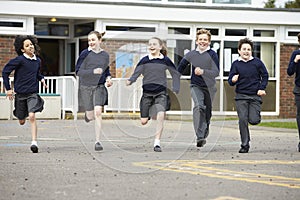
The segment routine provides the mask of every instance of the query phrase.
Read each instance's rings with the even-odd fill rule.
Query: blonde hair
[[[196,40],[198,40],[198,36],[202,34],[206,34],[208,37],[209,41],[211,41],[211,34],[209,30],[205,29],[201,28],[203,29],[198,30],[196,34]]]

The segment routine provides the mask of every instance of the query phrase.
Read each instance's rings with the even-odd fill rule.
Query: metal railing
[[[66,111],[71,111],[74,116],[74,120],[77,120],[78,106],[78,81],[72,76],[55,76],[51,77],[45,77],[46,84],[49,85],[47,89],[43,87],[41,83],[39,85],[39,92],[41,95],[45,94],[49,95],[54,94],[59,94],[61,97],[61,106],[62,118],[65,119]],[[4,78],[0,77],[0,93],[5,93],[5,89],[3,83],[3,79]],[[13,85],[14,78],[10,76],[10,84]]]

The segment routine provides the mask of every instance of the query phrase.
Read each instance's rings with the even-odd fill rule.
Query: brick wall
[[[7,62],[11,59],[17,56],[16,51],[15,53],[14,47],[13,45],[15,36],[0,36],[0,71],[1,75],[0,76],[2,76],[2,70]]]
[[[294,118],[296,114],[296,108],[294,100],[293,90],[294,86],[294,81],[295,75],[291,76],[291,77],[287,75],[287,69],[289,62],[290,57],[292,52],[298,48],[298,46],[296,45],[292,45],[282,44],[280,48],[280,105],[280,114],[279,116],[283,118]]]
[[[121,47],[127,44],[134,43],[143,43],[147,44],[148,42],[149,41],[125,40],[105,40],[102,44],[102,48],[109,53],[110,57],[110,70],[112,77],[116,77],[116,59],[115,52]]]

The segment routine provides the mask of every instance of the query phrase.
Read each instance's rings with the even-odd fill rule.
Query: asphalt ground
[[[239,154],[240,141],[237,121],[212,120],[210,133],[206,145],[200,149],[195,146],[195,137],[191,121],[167,120],[161,141],[162,152],[153,152],[153,144],[156,121],[151,120],[149,124],[142,127],[137,119],[104,119],[101,138],[104,150],[100,152],[94,152],[94,122],[86,123],[82,119],[74,121],[70,120],[38,120],[39,153],[33,154],[30,150],[31,135],[29,122],[21,127],[15,119],[10,121],[4,120],[0,121],[0,199],[6,200],[11,199],[25,200],[46,199],[70,199],[74,200],[93,199],[146,199],[180,199],[237,200],[300,199],[300,152],[297,152],[298,134],[296,130],[288,129],[278,129],[255,126],[250,126],[251,138],[251,147],[248,154]]]

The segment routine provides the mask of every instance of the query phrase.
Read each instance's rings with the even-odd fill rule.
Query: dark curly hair
[[[40,50],[40,47],[38,45],[38,41],[36,37],[37,36],[31,35],[17,35],[15,38],[14,44],[15,50],[18,55],[22,55],[23,54],[22,49],[23,49],[24,41],[28,39],[31,41],[34,46],[35,50],[35,54],[38,55]]]
[[[252,40],[248,39],[250,38],[245,38],[240,40],[239,39],[238,45],[238,49],[241,50],[242,45],[245,44],[249,44],[251,46],[251,50],[253,50],[253,44]]]

